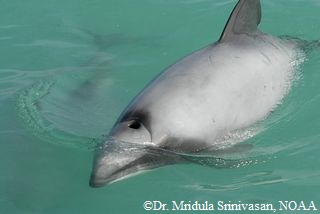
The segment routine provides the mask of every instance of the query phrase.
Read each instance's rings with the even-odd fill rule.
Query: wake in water
[[[261,172],[251,173],[239,178],[232,183],[226,184],[214,185],[216,184],[198,184],[188,185],[184,187],[186,188],[198,191],[209,191],[216,192],[231,191],[238,190],[243,188],[247,188],[251,186],[255,186],[266,185],[276,184],[286,182],[289,180],[287,179],[275,174],[273,171],[263,171]]]
[[[130,45],[139,41],[145,42],[149,39],[137,38],[128,36],[121,34],[114,34],[102,35],[91,33],[90,31],[79,29],[73,26],[68,26],[68,31],[72,30],[71,35],[87,41],[82,41],[89,50],[85,50],[85,55],[93,55],[86,62],[74,67],[68,67],[37,71],[28,72],[29,78],[43,77],[42,79],[23,89],[18,92],[18,97],[17,108],[20,116],[23,122],[30,131],[40,138],[50,143],[81,149],[92,151],[101,137],[110,127],[111,121],[115,120],[115,116],[119,113],[117,108],[121,104],[123,97],[115,94],[119,91],[123,91],[126,97],[125,89],[116,81],[121,81],[115,74],[112,67],[116,59],[115,55],[110,52],[114,47],[126,45]],[[72,43],[65,44],[63,41],[44,41],[35,41],[29,44],[20,44],[29,47],[34,47],[41,46],[45,47],[58,46],[64,48],[69,47]],[[92,48],[86,43],[91,43]]]
[[[242,143],[234,145],[230,141],[229,147],[221,148],[220,149],[210,148],[198,152],[186,153],[168,150],[164,148],[160,148],[152,143],[145,142],[144,144],[139,144],[115,140],[111,137],[107,137],[97,145],[96,152],[96,156],[106,156],[105,161],[110,158],[110,162],[116,162],[121,165],[128,159],[138,159],[124,167],[125,168],[134,166],[134,164],[138,164],[139,172],[173,164],[195,164],[218,169],[226,169],[247,167],[263,163],[272,158],[267,155],[261,155],[261,153],[257,154],[253,150],[253,145]],[[123,172],[123,176],[125,176],[127,172]]]
[[[57,128],[54,123],[44,117],[41,107],[41,103],[42,99],[50,93],[50,89],[54,86],[54,82],[39,82],[24,90],[19,94],[18,103],[18,110],[21,117],[26,125],[31,131],[33,133],[42,139],[50,143],[73,147],[82,149],[86,149],[92,150],[95,146],[95,140],[85,137],[69,133]]]

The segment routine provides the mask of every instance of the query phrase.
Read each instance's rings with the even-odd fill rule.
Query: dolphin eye
[[[128,124],[128,127],[132,129],[139,129],[141,126],[140,122],[136,120],[132,120],[134,121],[130,121]]]

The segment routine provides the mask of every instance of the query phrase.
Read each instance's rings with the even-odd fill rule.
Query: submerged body
[[[260,21],[260,2],[256,0],[240,0],[231,15],[219,41],[184,58],[168,68],[153,81],[132,101],[119,118],[110,134],[112,141],[107,141],[97,150],[90,185],[97,187],[140,171],[183,161],[178,153],[195,153],[211,149],[220,149],[227,146],[224,141],[219,140],[232,131],[247,128],[266,117],[279,104],[290,88],[296,64],[299,62],[300,52],[295,43],[279,39],[261,32],[256,28]]]

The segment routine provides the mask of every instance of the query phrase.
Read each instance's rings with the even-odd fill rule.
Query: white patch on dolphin
[[[185,57],[165,70],[139,93],[123,112],[114,126],[110,133],[110,138],[102,145],[97,150],[90,182],[91,186],[98,187],[139,171],[156,168],[162,166],[182,162],[188,159],[178,154],[197,154],[204,151],[213,150],[219,151],[231,145],[230,139],[236,140],[248,138],[255,134],[243,132],[245,136],[241,137],[238,131],[247,129],[268,116],[284,98],[291,86],[297,65],[303,60],[303,54],[296,43],[280,39],[264,33],[257,28],[261,18],[261,8],[259,0],[240,0],[232,12],[221,36],[218,41]]]

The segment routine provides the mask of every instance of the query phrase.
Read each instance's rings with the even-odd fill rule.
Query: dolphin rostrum
[[[218,41],[187,56],[172,65],[146,86],[133,100],[123,112],[114,126],[104,144],[97,148],[90,183],[91,187],[98,187],[103,185],[139,172],[170,164],[180,163],[185,159],[178,154],[194,154],[214,148],[222,148],[226,146],[223,137],[234,131],[247,128],[267,117],[277,106],[288,92],[298,63],[302,54],[297,44],[288,40],[283,40],[261,32],[258,28],[261,18],[261,6],[259,0],[239,0],[232,12]]]

